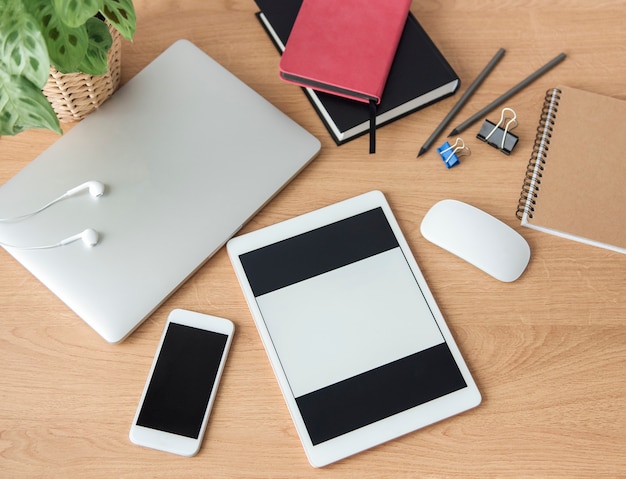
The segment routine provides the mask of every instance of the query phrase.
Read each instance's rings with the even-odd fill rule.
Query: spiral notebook
[[[546,93],[533,150],[528,166],[516,214],[524,226],[573,240],[626,254],[626,161],[624,157],[626,150],[626,137],[623,133],[623,123],[626,118],[626,101],[621,100],[564,86],[551,89]]]

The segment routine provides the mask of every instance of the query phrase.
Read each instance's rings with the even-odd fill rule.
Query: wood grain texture
[[[122,82],[126,82],[176,39],[186,37],[322,140],[322,154],[242,230],[247,232],[375,188],[384,191],[484,397],[481,407],[317,471],[308,464],[225,251],[221,250],[121,345],[108,345],[2,249],[0,260],[0,476],[9,478],[76,477],[357,478],[557,478],[626,477],[626,256],[519,227],[515,212],[545,90],[559,83],[623,99],[626,74],[626,1],[582,1],[441,0],[413,3],[412,10],[462,78],[462,93],[500,46],[508,50],[501,62],[451,124],[458,124],[563,50],[569,58],[506,103],[517,112],[519,144],[509,158],[475,139],[479,124],[461,134],[473,153],[460,166],[447,171],[435,151],[445,138],[438,139],[431,151],[416,160],[417,150],[458,99],[457,95],[378,130],[377,155],[368,155],[367,136],[337,148],[300,90],[279,80],[277,52],[254,17],[255,4],[247,0],[135,0],[139,25],[135,41],[123,45]],[[128,439],[128,430],[167,314],[174,308],[185,308],[229,318],[236,322],[236,335],[203,446],[197,457],[187,459],[133,446]],[[511,284],[500,283],[427,242],[419,233],[419,222],[433,203],[446,197],[466,201],[493,214],[522,233],[531,246],[532,260],[523,277]],[[31,130],[16,137],[0,137],[0,185],[9,179],[58,138],[52,133]],[[499,110],[486,117],[497,121]]]

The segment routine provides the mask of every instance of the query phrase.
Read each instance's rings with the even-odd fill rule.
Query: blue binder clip
[[[478,139],[498,149],[507,155],[509,155],[518,142],[518,137],[509,131],[518,125],[515,111],[510,108],[503,108],[500,120],[496,125],[488,120],[485,120],[477,136]],[[506,115],[508,111],[513,115],[510,119]]]
[[[455,142],[452,146],[447,141],[440,147],[437,150],[443,161],[445,165],[448,169],[460,163],[459,156],[462,156],[472,154],[468,146],[467,148],[461,138],[457,138]]]

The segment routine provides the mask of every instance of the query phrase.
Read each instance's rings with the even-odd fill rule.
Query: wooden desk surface
[[[384,191],[483,395],[481,407],[317,471],[308,464],[225,251],[219,251],[123,344],[108,345],[2,249],[0,259],[0,477],[31,477],[270,477],[441,478],[536,477],[541,478],[626,477],[626,256],[519,227],[515,212],[545,90],[559,82],[626,100],[626,66],[626,1],[535,1],[449,0],[413,2],[412,10],[465,82],[457,95],[378,130],[378,154],[369,156],[366,136],[337,148],[300,90],[280,82],[277,75],[278,55],[254,16],[255,4],[248,0],[135,0],[139,26],[135,41],[123,46],[123,81],[128,80],[177,38],[188,38],[323,141],[321,155],[243,229],[249,231],[375,188]],[[128,430],[167,314],[174,308],[185,308],[230,318],[236,323],[237,333],[203,446],[196,458],[182,458],[131,445]],[[510,224],[528,240],[532,251],[531,263],[521,279],[511,284],[501,283],[427,242],[419,233],[419,223],[430,206],[442,198],[454,198],[474,204]],[[418,159],[414,158],[420,146],[499,47],[507,48],[505,58],[452,123],[459,123],[563,50],[567,60],[506,103],[518,113],[520,143],[509,158],[475,139],[478,124],[462,134],[473,153],[457,168],[446,170],[434,149]],[[58,138],[55,134],[39,131],[0,139],[0,183],[4,183]],[[499,109],[488,117],[499,117]]]

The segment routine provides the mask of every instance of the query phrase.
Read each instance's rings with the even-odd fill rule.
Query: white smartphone
[[[175,308],[169,315],[130,430],[129,439],[135,444],[185,456],[193,456],[198,452],[203,437],[234,332],[234,326],[231,320]]]

